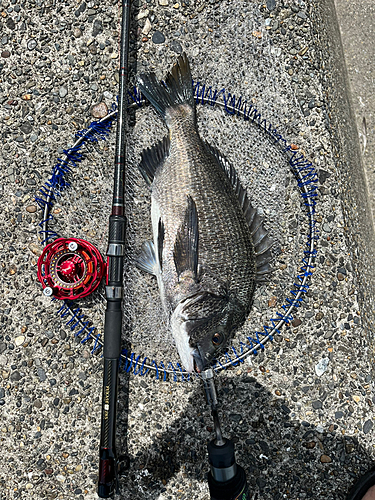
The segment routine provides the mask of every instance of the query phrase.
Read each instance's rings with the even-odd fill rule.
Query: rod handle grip
[[[100,453],[99,468],[98,493],[99,498],[112,498],[117,487],[117,480],[116,469],[117,465],[114,456],[111,456],[110,451],[105,448],[101,448]]]
[[[105,313],[104,332],[104,358],[107,359],[117,360],[119,358],[121,351],[122,316],[121,301],[108,301]]]

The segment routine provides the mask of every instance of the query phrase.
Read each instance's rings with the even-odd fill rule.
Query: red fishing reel
[[[92,293],[99,285],[105,271],[105,264],[101,255],[97,248],[87,241],[75,238],[59,238],[45,247],[42,254],[38,260],[38,278],[43,287],[43,293],[47,296],[53,296],[58,299],[64,299],[73,300],[84,297]]]

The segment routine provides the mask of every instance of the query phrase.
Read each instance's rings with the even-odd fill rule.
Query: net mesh
[[[244,325],[234,335],[229,350],[233,347],[238,351],[263,325],[270,326],[269,318],[275,318],[278,309],[293,286],[300,264],[309,231],[309,222],[306,211],[286,154],[274,140],[251,122],[228,114],[220,107],[200,104],[197,108],[198,127],[202,138],[219,149],[235,167],[252,203],[264,217],[266,227],[275,243],[274,250],[273,272],[268,283],[257,286],[251,311]],[[148,106],[140,108],[131,113],[127,147],[126,185],[127,249],[124,275],[125,283],[123,343],[131,343],[131,348],[141,359],[156,360],[157,364],[177,366],[179,359],[169,327],[168,320],[163,311],[155,278],[140,271],[134,264],[134,258],[139,252],[143,242],[152,238],[150,209],[151,205],[150,194],[138,170],[141,152],[145,147],[150,147],[166,135],[167,129],[153,110]],[[112,131],[105,140],[94,142],[87,141],[83,144],[81,163],[69,173],[70,187],[53,205],[51,212],[53,217],[48,227],[60,236],[86,239],[97,246],[105,256],[108,233],[108,219],[111,212],[115,137],[113,122]],[[79,301],[80,315],[90,320],[87,326],[96,325],[95,336],[101,338],[105,306],[104,287],[103,283],[94,294]]]

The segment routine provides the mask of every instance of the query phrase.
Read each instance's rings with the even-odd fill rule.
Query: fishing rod
[[[107,255],[106,294],[106,306],[104,328],[104,362],[102,404],[101,431],[99,461],[98,494],[100,498],[111,498],[116,490],[118,493],[118,475],[120,462],[128,462],[128,457],[118,457],[116,447],[116,427],[119,359],[121,351],[123,285],[123,274],[126,222],[124,211],[125,204],[124,195],[126,147],[127,108],[128,62],[130,27],[130,0],[122,0],[122,15],[120,47],[119,91],[118,102],[114,180],[112,210],[109,220],[109,231]]]
[[[207,447],[209,456],[210,470],[208,477],[208,483],[211,500],[250,500],[250,494],[245,472],[242,467],[236,463],[234,449],[234,444],[232,440],[224,438],[222,435],[218,411],[218,402],[214,378],[214,373],[211,367],[204,370],[200,373],[208,405],[211,407],[211,412],[214,423],[215,439],[209,442]]]

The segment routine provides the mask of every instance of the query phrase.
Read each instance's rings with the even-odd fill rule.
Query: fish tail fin
[[[194,102],[192,84],[192,80],[189,62],[184,52],[181,56],[179,56],[171,71],[167,76],[164,82],[159,82],[154,73],[146,74],[141,74],[138,78],[138,84],[139,88],[144,95],[150,102],[163,119],[166,118],[166,109],[187,103],[194,109]]]

